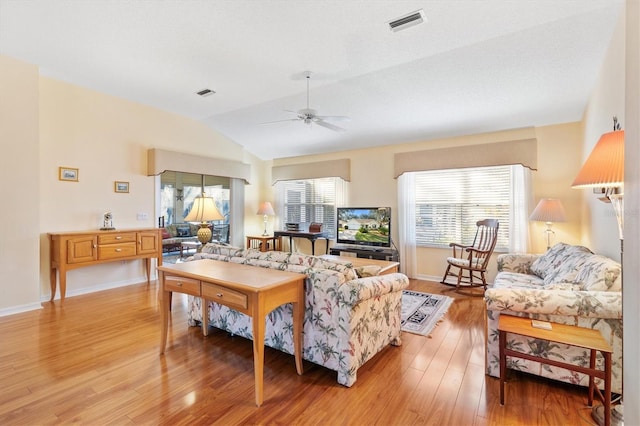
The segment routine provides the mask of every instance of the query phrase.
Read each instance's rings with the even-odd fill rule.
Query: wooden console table
[[[50,233],[48,234],[50,242],[50,272],[51,302],[54,298],[56,293],[56,270],[58,271],[60,286],[60,298],[64,301],[66,292],[66,271],[102,263],[125,260],[145,259],[147,282],[150,283],[150,258],[157,258],[158,265],[162,265],[162,243],[161,230],[157,228],[147,228],[145,229],[135,229],[104,231],[85,231]]]
[[[265,322],[267,314],[280,305],[291,302],[293,306],[293,330],[294,354],[297,373],[301,375],[303,371],[302,356],[302,335],[304,311],[304,285],[305,275],[296,273],[208,259],[194,261],[158,267],[161,290],[161,318],[162,324],[160,354],[164,353],[166,346],[170,306],[172,292],[185,293],[202,298],[202,318],[203,332],[206,336],[208,325],[208,301],[212,301],[229,307],[252,317],[252,326],[254,361],[255,393],[256,406],[260,406],[263,401],[263,381]]]
[[[315,255],[315,241],[318,239],[322,239],[326,240],[325,254],[329,253],[328,252],[329,240],[327,232],[314,232],[292,231],[275,231],[274,234],[275,237],[289,237],[289,249],[291,252],[292,246],[292,238],[304,238],[310,240],[312,245],[312,255]]]
[[[532,327],[532,318],[517,317],[508,315],[500,315],[498,327],[499,333],[500,390],[500,404],[504,406],[504,387],[506,371],[506,356],[521,358],[567,369],[589,375],[588,405],[592,406],[595,392],[604,405],[605,426],[609,426],[611,422],[611,386],[612,348],[604,339],[601,333],[597,330],[556,323],[551,323],[551,330]],[[506,343],[506,333],[518,334],[523,336],[581,347],[590,351],[590,363],[589,368],[523,353],[507,348]],[[596,369],[596,351],[601,351],[604,358],[604,370]],[[603,379],[605,383],[604,395],[595,385],[595,377]]]

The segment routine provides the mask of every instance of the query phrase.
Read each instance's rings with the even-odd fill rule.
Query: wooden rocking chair
[[[486,290],[486,281],[485,274],[490,257],[495,247],[499,228],[499,222],[495,219],[487,219],[476,222],[477,230],[472,244],[468,246],[455,243],[448,244],[453,250],[453,255],[447,258],[448,265],[441,283],[452,285],[452,283],[446,282],[447,276],[452,276],[456,278],[456,290],[460,289],[461,284],[466,284],[462,287],[482,287]],[[451,271],[451,267],[458,268],[457,273]],[[464,276],[464,271],[468,271],[468,276]]]

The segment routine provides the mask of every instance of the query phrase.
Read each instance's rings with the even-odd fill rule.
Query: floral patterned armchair
[[[486,370],[489,375],[499,378],[498,318],[501,313],[599,330],[613,349],[612,364],[612,392],[622,393],[622,277],[620,264],[606,257],[594,254],[586,248],[559,243],[543,255],[521,254],[505,254],[497,257],[498,271],[494,285],[485,292],[487,315],[486,354]],[[589,354],[586,349],[515,335],[507,334],[507,346],[518,351],[585,366],[589,366]],[[528,360],[507,358],[507,367],[514,369],[578,385],[588,386],[588,377],[582,374]],[[602,368],[603,358],[598,354],[598,367]],[[598,386],[603,387],[605,382],[599,381]]]
[[[264,252],[252,249],[241,249],[209,243],[191,259],[206,258],[295,272],[303,273],[308,277],[305,281],[305,312],[303,332],[303,359],[337,371],[339,383],[350,388],[356,380],[357,369],[389,344],[399,346],[401,342],[401,291],[409,285],[408,277],[400,273],[376,276],[358,277],[357,272],[349,262],[331,261],[317,257],[294,253],[274,251]],[[293,355],[292,315],[292,304],[287,304],[274,309],[266,319],[265,345]],[[252,338],[251,318],[237,311],[209,301],[209,325],[249,339]],[[201,298],[189,296],[189,308],[188,319],[191,326],[198,325],[202,320]]]

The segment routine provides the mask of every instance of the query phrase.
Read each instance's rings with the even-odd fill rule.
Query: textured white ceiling
[[[414,1],[392,0],[150,0],[144,1],[0,0],[0,53],[39,65],[45,75],[203,121],[260,158],[266,159],[309,154],[581,120],[624,3],[620,0],[440,0]],[[313,71],[309,105],[321,115],[348,115],[352,121],[338,124],[348,130],[340,133],[299,122],[261,123],[293,117],[282,110],[297,110],[306,107],[306,84],[301,75],[306,70]],[[385,22],[423,8],[428,22],[400,32],[389,32]],[[204,99],[194,94],[205,87],[218,92]]]

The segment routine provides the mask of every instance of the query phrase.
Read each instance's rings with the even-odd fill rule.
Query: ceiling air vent
[[[398,18],[392,21],[388,22],[389,30],[396,32],[424,22],[426,19],[424,14],[424,10],[420,9],[420,10],[413,12]]]
[[[215,91],[208,89],[204,89],[202,90],[197,92],[197,94],[203,97],[209,96],[216,93],[215,92]]]

